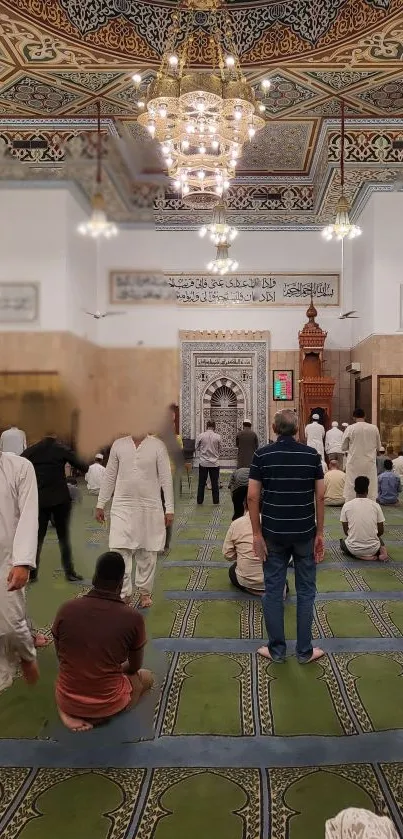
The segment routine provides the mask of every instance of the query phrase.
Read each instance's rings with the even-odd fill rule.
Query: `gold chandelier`
[[[325,227],[322,232],[323,236],[328,242],[335,238],[340,241],[347,237],[349,239],[353,239],[361,235],[362,231],[360,227],[351,223],[349,214],[350,210],[350,206],[344,191],[345,173],[345,104],[342,98],[341,105],[341,138],[340,161],[340,174],[341,194],[336,205],[336,213],[335,222]]]
[[[190,65],[190,57],[197,21],[196,16],[207,0],[180,0],[169,30],[165,50],[157,77],[148,86],[145,101],[139,103],[143,110],[137,119],[161,145],[169,175],[174,181],[174,187],[187,205],[194,207],[212,207],[228,188],[230,180],[234,177],[243,144],[254,135],[265,123],[257,108],[253,89],[242,73],[236,52],[231,19],[223,0],[209,0],[207,5],[209,52],[212,58],[212,68],[210,72],[196,71]],[[139,86],[141,78],[137,73],[133,78],[135,85]]]

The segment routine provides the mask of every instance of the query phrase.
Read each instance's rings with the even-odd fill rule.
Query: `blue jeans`
[[[265,586],[265,593],[262,599],[264,617],[269,640],[268,646],[272,659],[278,661],[284,661],[286,654],[286,644],[284,628],[284,609],[283,592],[286,580],[288,563],[292,555],[294,560],[295,578],[297,597],[297,641],[296,652],[299,662],[306,662],[311,658],[313,650],[312,643],[312,633],[313,611],[316,592],[316,566],[314,556],[314,539],[303,542],[299,541],[288,545],[275,544],[267,542],[268,556],[263,566]]]

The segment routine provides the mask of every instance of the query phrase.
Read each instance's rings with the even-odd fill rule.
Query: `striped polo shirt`
[[[293,437],[280,436],[276,442],[262,447],[255,452],[250,470],[250,479],[261,482],[263,489],[262,522],[262,533],[269,542],[284,544],[299,541],[307,541],[315,536],[316,528],[314,495],[316,482],[324,477],[320,457],[316,450],[296,441]]]

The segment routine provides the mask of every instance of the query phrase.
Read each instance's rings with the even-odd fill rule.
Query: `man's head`
[[[379,450],[380,453],[383,454],[385,453],[385,447],[381,446]]]
[[[332,428],[338,428],[339,424],[338,421],[333,421],[332,424]]]
[[[207,429],[215,430],[215,422],[212,420],[208,420],[207,423]]]
[[[243,423],[243,427],[247,429],[250,429],[252,425],[252,424],[250,420],[245,420]]]
[[[369,488],[370,481],[367,476],[358,476],[355,480],[354,487],[357,497],[367,497]]]
[[[103,455],[101,453],[97,453],[95,456],[95,462],[102,463],[103,461]]]
[[[361,408],[356,408],[353,413],[353,419],[361,421],[365,420],[365,411]]]
[[[279,436],[286,436],[293,437],[296,435],[298,428],[298,418],[295,412],[289,409],[285,409],[277,412],[275,415],[273,425],[273,431]]]
[[[347,427],[348,429],[348,423],[344,422],[342,424],[342,428],[346,429]]]
[[[339,468],[339,464],[337,460],[331,460],[329,463],[329,470],[338,470]]]
[[[312,415],[312,421],[317,422],[318,422],[320,418],[318,414],[316,413]]]
[[[384,464],[384,469],[387,471],[392,471],[393,469],[393,464],[392,460],[388,459],[385,459]]]
[[[112,592],[119,593],[122,588],[125,569],[125,564],[122,555],[115,551],[107,551],[98,558],[95,571],[93,578],[92,583],[95,588]]]

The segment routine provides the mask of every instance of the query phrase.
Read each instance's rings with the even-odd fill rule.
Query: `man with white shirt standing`
[[[20,456],[27,447],[26,434],[16,426],[12,426],[1,433],[0,439],[0,451],[15,454]]]
[[[307,425],[305,429],[306,445],[316,450],[320,456],[322,461],[324,460],[324,444],[325,430],[323,426],[319,421],[319,414],[312,414],[312,421]]]
[[[343,466],[343,455],[341,445],[343,437],[343,433],[339,427],[339,423],[335,419],[332,423],[331,429],[326,433],[325,442],[325,451],[329,461],[337,461],[341,470]]]
[[[219,505],[219,462],[221,446],[221,437],[215,431],[215,422],[209,419],[206,431],[200,434],[196,442],[196,456],[199,456],[199,474],[197,498],[197,505],[203,505],[205,490],[208,476],[211,481],[213,504]]]
[[[125,572],[121,594],[122,599],[129,601],[132,591],[132,564],[134,558],[136,563],[135,584],[140,593],[140,608],[149,608],[152,604],[152,594],[158,553],[164,550],[167,527],[172,525],[174,517],[174,499],[172,473],[168,452],[164,442],[151,435],[142,434],[132,437],[128,436],[115,441],[111,449],[100,492],[95,513],[98,522],[103,523],[105,519],[104,508],[113,495],[110,518],[109,546],[111,551],[119,552],[125,561]],[[165,516],[161,499],[161,489],[164,495]]]
[[[103,455],[99,453],[95,455],[93,464],[90,465],[85,477],[85,479],[89,493],[94,494],[99,493],[103,477],[105,473],[105,468],[103,465]]]
[[[403,478],[403,451],[399,451],[398,457],[394,459],[393,460],[393,469],[394,473],[400,477],[402,480]]]

